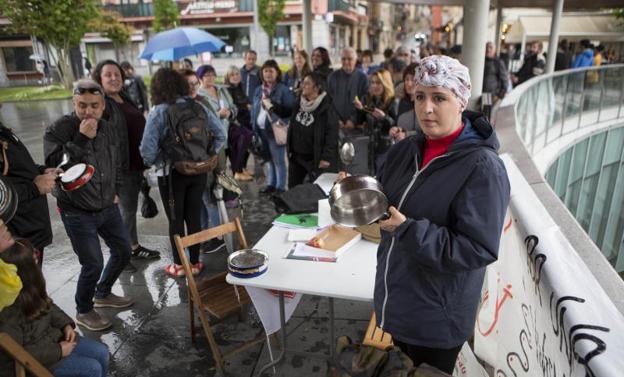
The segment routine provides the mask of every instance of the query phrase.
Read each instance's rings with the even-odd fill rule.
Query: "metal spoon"
[[[339,153],[342,163],[346,165],[350,165],[353,161],[355,154],[355,148],[352,142],[348,141],[345,140],[343,144],[341,145]]]
[[[62,156],[62,160],[60,164],[56,167],[56,169],[60,169],[61,167],[69,162],[69,155],[66,153],[65,152]]]

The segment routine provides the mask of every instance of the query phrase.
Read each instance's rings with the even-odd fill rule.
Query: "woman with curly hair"
[[[141,154],[146,165],[151,166],[156,166],[160,193],[163,204],[168,209],[166,213],[169,223],[169,233],[174,263],[167,266],[165,272],[173,278],[185,275],[173,238],[174,234],[185,235],[185,225],[189,235],[201,231],[200,213],[202,206],[202,195],[206,185],[206,173],[195,175],[185,175],[171,168],[171,163],[161,146],[169,130],[169,108],[175,104],[182,104],[194,100],[189,97],[190,87],[185,77],[177,71],[167,68],[161,68],[154,75],[151,85],[151,95],[154,107],[148,116],[146,128],[140,147]],[[213,150],[218,153],[225,144],[225,134],[217,118],[207,109],[201,105],[205,112],[208,121],[206,126],[214,137]],[[203,264],[199,260],[199,245],[189,247],[193,274],[198,274],[203,268]],[[173,209],[169,210],[170,199],[173,199]],[[174,198],[169,198],[171,192]]]
[[[369,83],[368,92],[364,99],[355,98],[354,104],[358,112],[358,123],[363,128],[367,129],[367,133],[372,138],[368,148],[373,148],[375,157],[374,161],[369,161],[369,171],[373,174],[379,169],[384,160],[385,155],[391,144],[391,140],[388,135],[391,128],[395,125],[396,119],[396,110],[394,94],[394,88],[391,75],[389,71],[385,69],[380,69],[369,76]]]
[[[0,331],[8,334],[56,377],[103,377],[107,375],[109,356],[107,345],[78,335],[74,330],[75,322],[51,300],[46,291],[46,283],[42,273],[35,261],[33,247],[27,239],[17,239],[10,248],[0,253],[0,259],[5,263],[16,266],[18,275],[23,283],[23,287],[14,303],[0,312]],[[9,356],[0,351],[0,369],[3,375],[14,375],[15,364]]]

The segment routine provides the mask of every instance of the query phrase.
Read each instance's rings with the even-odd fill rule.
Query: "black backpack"
[[[198,175],[212,170],[217,165],[217,159],[213,149],[213,136],[208,128],[208,116],[202,106],[192,99],[187,99],[182,103],[176,103],[169,106],[166,113],[169,130],[162,143],[162,147],[168,160],[172,163],[173,168],[181,174],[186,175]]]

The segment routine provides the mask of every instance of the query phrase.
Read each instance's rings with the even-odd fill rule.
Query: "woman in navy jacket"
[[[261,193],[267,193],[282,192],[286,190],[286,145],[277,145],[271,124],[271,120],[276,121],[280,119],[287,124],[296,102],[296,98],[285,84],[281,83],[281,70],[275,60],[266,60],[261,69],[262,85],[256,88],[253,99],[251,118],[255,131],[261,138],[265,151],[268,151],[269,163],[269,168],[266,187],[260,190]]]
[[[378,325],[391,334],[395,342],[417,364],[426,363],[450,374],[462,345],[472,334],[486,266],[497,259],[500,236],[510,196],[510,186],[505,168],[497,153],[499,143],[492,127],[483,115],[465,110],[470,92],[469,70],[456,60],[445,56],[431,56],[422,60],[416,71],[415,111],[422,131],[401,141],[390,149],[385,164],[378,177],[390,202],[390,218],[380,222],[382,237],[378,252],[374,302]]]

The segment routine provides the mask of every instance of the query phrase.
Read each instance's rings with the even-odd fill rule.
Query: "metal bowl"
[[[365,225],[375,222],[387,215],[388,200],[383,191],[381,184],[375,179],[369,176],[349,176],[334,185],[329,195],[330,215],[335,222],[343,226],[354,227]]]
[[[268,263],[268,254],[260,250],[254,249],[243,249],[235,252],[229,255],[228,260],[228,267],[230,271],[234,270],[236,272],[243,272],[246,270],[252,270],[257,269],[263,266]]]

